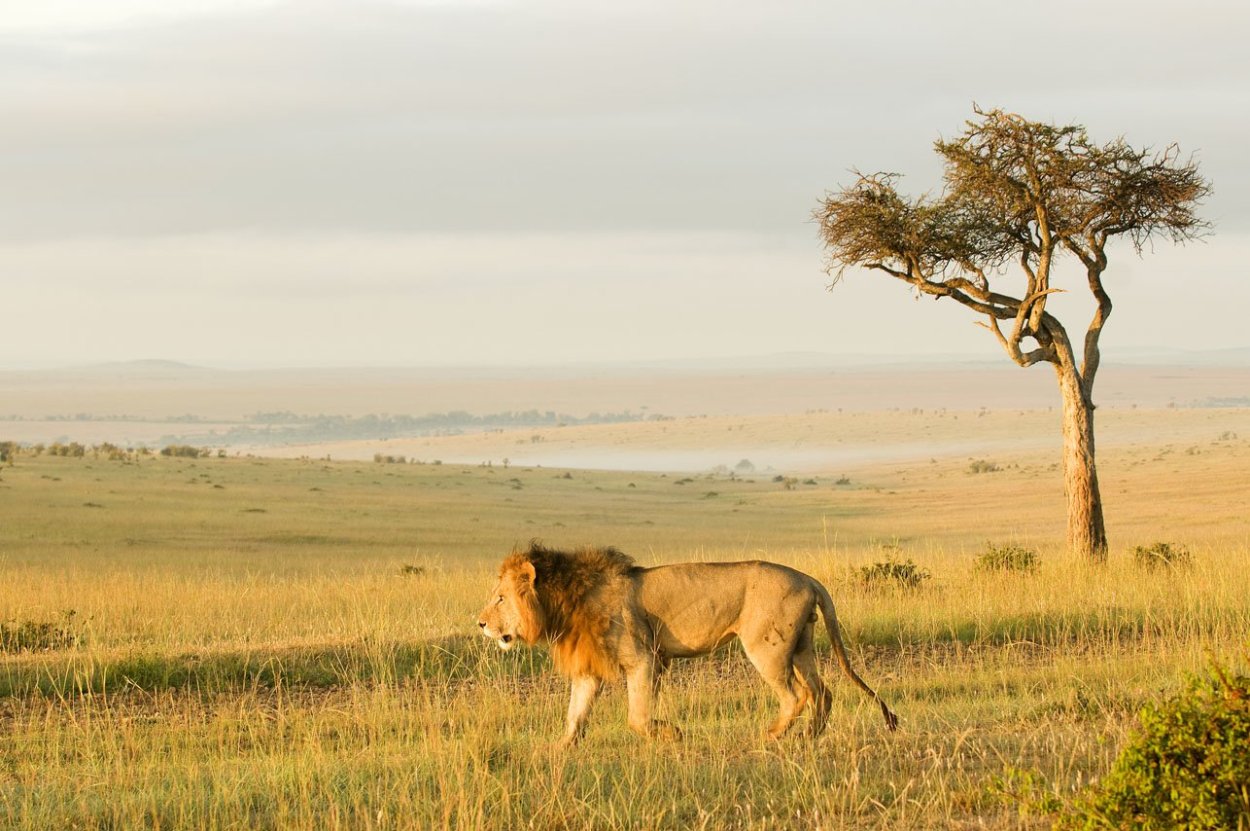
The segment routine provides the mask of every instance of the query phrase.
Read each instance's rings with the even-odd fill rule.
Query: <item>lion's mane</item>
[[[532,584],[523,579],[513,579],[518,592],[517,603],[525,639],[531,643],[541,638],[549,639],[555,668],[566,676],[589,675],[607,680],[618,676],[619,666],[614,640],[619,637],[622,611],[631,600],[632,584],[630,575],[636,567],[633,559],[615,548],[585,548],[567,552],[550,549],[535,541],[525,550],[514,551],[501,565],[501,575],[520,577],[525,574],[524,564],[530,563],[535,571]]]

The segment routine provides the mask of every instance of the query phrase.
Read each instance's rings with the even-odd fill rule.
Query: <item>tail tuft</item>
[[[888,707],[885,702],[878,699],[878,702],[880,706],[888,728],[891,731],[896,731],[898,727],[898,718]]]

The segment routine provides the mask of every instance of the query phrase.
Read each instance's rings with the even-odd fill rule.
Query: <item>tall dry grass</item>
[[[1250,636],[1250,580],[1243,526],[1227,514],[1248,469],[1239,454],[1223,453],[1214,482],[1196,457],[1165,453],[1163,463],[1108,465],[1111,486],[1151,494],[1148,501],[1115,506],[1118,525],[1190,545],[1190,568],[1146,572],[1120,547],[1104,569],[1072,562],[1033,526],[1038,475],[1028,464],[983,477],[944,463],[881,472],[880,484],[839,491],[831,483],[788,490],[764,478],[750,483],[626,474],[451,468],[234,460],[152,460],[136,465],[26,458],[0,472],[0,606],[7,624],[52,623],[75,634],[75,645],[0,655],[0,826],[16,828],[535,829],[1048,827],[1019,781],[1064,799],[1106,769],[1140,708],[1216,655],[1236,655]],[[736,648],[677,667],[667,681],[661,707],[687,734],[681,745],[644,743],[625,729],[623,691],[612,688],[598,706],[585,742],[570,754],[552,752],[568,694],[542,649],[504,654],[472,635],[472,621],[502,551],[533,534],[554,543],[620,543],[644,562],[762,557],[795,564],[830,585],[855,663],[903,719],[899,733],[887,734],[873,705],[848,684],[837,683],[835,711],[823,738],[767,744],[759,737],[776,704]],[[1033,574],[990,574],[973,566],[987,538],[1035,546],[1042,564]],[[864,585],[859,569],[886,558],[911,558],[933,575],[915,590]],[[1185,525],[1157,524],[1199,494]],[[822,658],[830,682],[838,670]]]

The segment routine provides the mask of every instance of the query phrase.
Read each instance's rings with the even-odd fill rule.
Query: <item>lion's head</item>
[[[515,553],[502,562],[498,583],[492,592],[486,605],[479,615],[478,624],[483,635],[493,640],[504,650],[510,649],[518,638],[531,646],[542,637],[544,630],[544,615],[535,590],[536,571],[533,562],[521,554]]]

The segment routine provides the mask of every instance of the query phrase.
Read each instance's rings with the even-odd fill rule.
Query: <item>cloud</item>
[[[855,166],[911,172],[915,191],[934,186],[938,171],[929,149],[933,137],[958,131],[972,100],[1019,109],[1035,117],[1087,121],[1097,136],[1124,133],[1137,144],[1180,140],[1203,151],[1217,185],[1217,210],[1237,222],[1248,212],[1240,186],[1246,176],[1240,152],[1250,127],[1226,114],[1246,104],[1247,70],[1230,25],[1207,27],[1199,41],[1183,35],[1203,17],[1196,7],[1179,21],[1121,4],[1080,7],[1081,27],[1071,27],[1070,2],[1027,20],[1010,5],[966,1],[948,5],[886,3],[855,8],[799,2],[766,9],[749,4],[399,3],[203,4],[194,17],[140,16],[102,28],[5,37],[0,43],[0,102],[6,111],[0,170],[11,197],[0,206],[0,233],[11,238],[84,234],[175,234],[227,230],[446,231],[501,230],[538,231],[800,229],[814,200]],[[1247,18],[1220,5],[1210,15]],[[1074,47],[1081,61],[1057,57]]]

